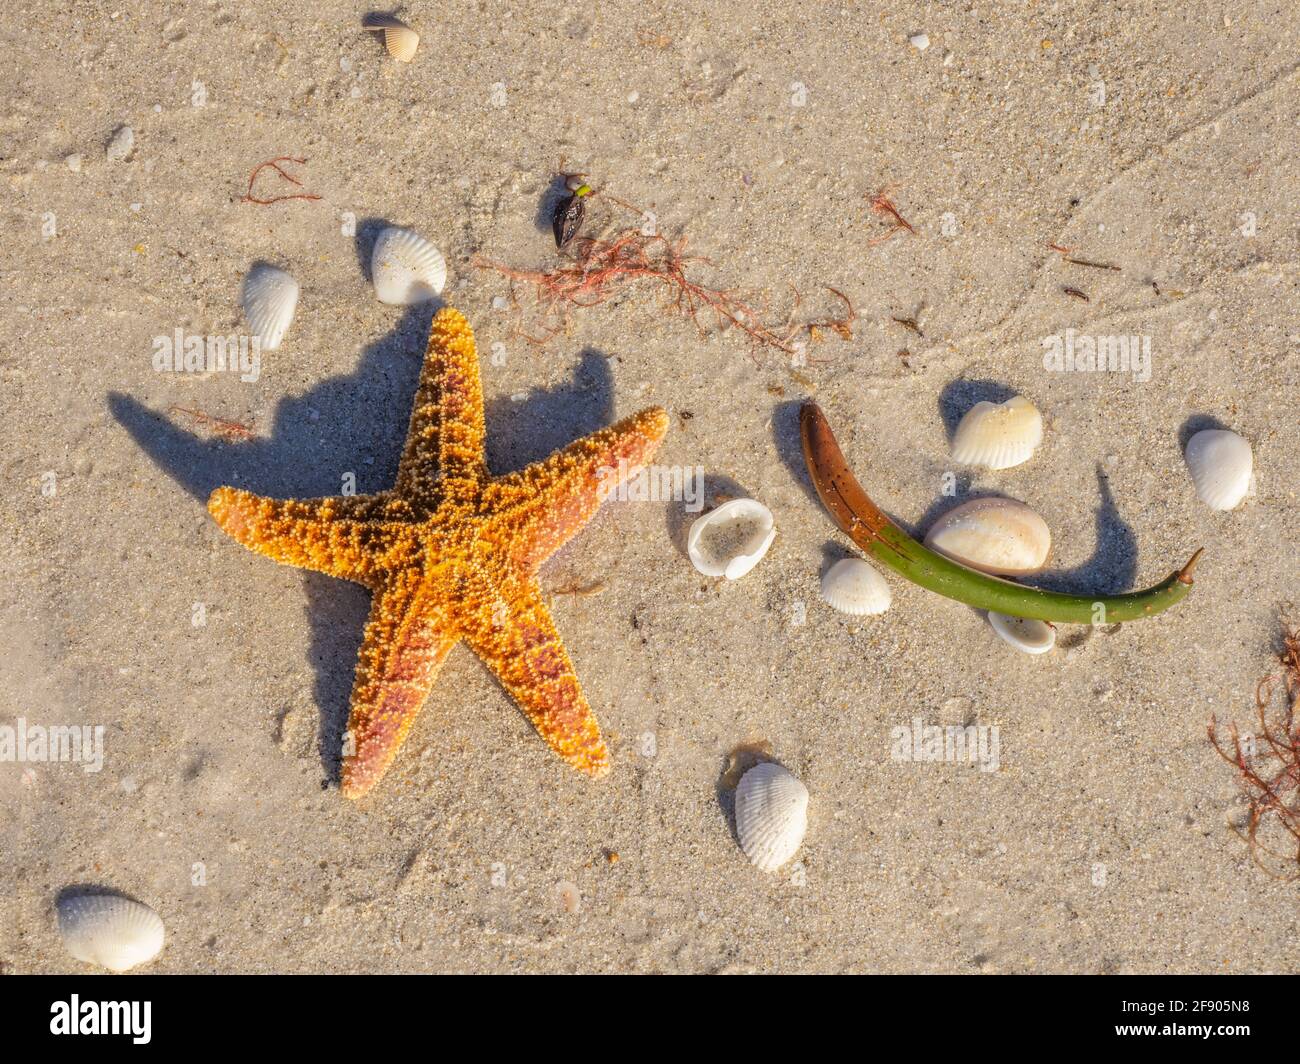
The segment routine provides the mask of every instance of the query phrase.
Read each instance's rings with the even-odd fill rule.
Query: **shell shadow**
[[[1178,433],[1180,452],[1185,452],[1188,443],[1192,436],[1201,431],[1208,430],[1227,430],[1231,428],[1213,415],[1197,414],[1189,417],[1180,427]]]
[[[382,231],[395,224],[386,219],[375,217],[367,217],[358,221],[353,238],[353,246],[359,270],[367,284],[374,284],[371,266],[374,246],[378,236]]]
[[[972,406],[981,401],[1000,403],[1018,394],[1016,390],[998,382],[986,379],[972,380],[958,379],[947,384],[940,393],[938,400],[939,412],[944,424],[947,437],[951,444],[960,419]]]
[[[740,845],[735,813],[735,796],[741,778],[752,768],[762,763],[771,763],[791,771],[784,762],[772,755],[765,743],[742,743],[726,754],[722,768],[715,782],[715,799],[733,840],[739,849]]]
[[[538,198],[538,202],[534,217],[534,226],[540,232],[550,234],[553,230],[554,217],[560,204],[569,194],[566,176],[557,173],[547,184]]]
[[[142,904],[146,904],[138,898],[127,892],[95,883],[78,883],[65,886],[58,893],[55,899],[55,914],[63,903],[80,897],[118,897]]]
[[[707,474],[703,477],[702,492],[702,507],[697,511],[689,511],[684,504],[673,503],[665,508],[665,525],[667,534],[672,545],[682,557],[688,558],[687,542],[691,525],[703,514],[719,505],[719,497],[724,495],[730,498],[751,497],[751,493],[729,476]],[[699,490],[700,485],[695,485],[695,490]]]

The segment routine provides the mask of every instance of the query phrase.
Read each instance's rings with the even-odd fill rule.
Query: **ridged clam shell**
[[[373,283],[377,298],[383,303],[391,305],[412,305],[432,300],[442,292],[446,279],[446,264],[443,255],[432,243],[413,231],[389,226],[378,235],[373,249],[371,265]]]
[[[724,576],[730,580],[738,579],[748,573],[765,555],[775,537],[773,516],[768,508],[755,499],[739,498],[727,502],[695,520],[688,534],[687,548],[690,559],[699,572],[707,576]]]
[[[78,960],[101,966],[115,972],[123,972],[153,959],[164,946],[165,930],[161,918],[148,906],[128,898],[111,895],[78,895],[61,898],[57,905],[59,928],[65,947]]]
[[[1253,463],[1251,444],[1238,434],[1229,430],[1209,429],[1195,433],[1189,440],[1185,452],[1185,459],[1199,498],[1213,509],[1223,511],[1231,510],[1241,502],[1249,490]]]
[[[385,15],[370,15],[364,21],[363,26],[366,30],[382,35],[386,49],[393,58],[401,62],[411,62],[418,47],[420,37],[416,32],[394,17]]]
[[[800,781],[780,765],[767,762],[755,766],[745,773],[737,788],[735,799],[736,827],[742,850],[754,865],[764,872],[774,871],[789,860],[799,848],[807,828],[808,791]]]
[[[821,580],[821,594],[824,601],[834,609],[843,613],[856,616],[880,614],[889,608],[892,598],[890,587],[882,575],[866,561],[856,558],[845,558],[834,563],[827,571]]]
[[[979,402],[962,417],[955,432],[952,448],[953,460],[962,464],[977,465],[996,470],[1013,467],[1027,461],[1041,442],[1043,432],[1041,415],[1033,403],[1021,396],[1014,396],[1003,403]]]
[[[264,264],[258,264],[251,269],[244,282],[241,295],[241,304],[252,334],[260,338],[262,350],[270,350],[277,348],[293,320],[299,296],[299,285],[293,277],[283,270]]]
[[[992,628],[1003,640],[1020,651],[1030,654],[1041,654],[1051,650],[1055,643],[1056,633],[1053,626],[1041,620],[1016,617],[989,611],[988,619]]]
[[[1013,499],[990,497],[975,499],[956,507],[939,518],[928,532],[924,540],[926,546],[964,565],[993,574],[1014,576],[1036,573],[1045,565],[1050,550],[1051,536],[1045,521],[1029,507]]]

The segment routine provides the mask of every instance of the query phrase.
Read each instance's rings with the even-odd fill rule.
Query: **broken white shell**
[[[1040,571],[1046,563],[1051,543],[1050,531],[1041,516],[1024,504],[1012,499],[998,497],[977,498],[956,507],[939,518],[928,532],[924,540],[926,546],[964,565],[989,573],[1001,575],[1025,575]]]
[[[881,614],[889,608],[892,598],[890,587],[882,575],[866,561],[856,558],[845,558],[834,563],[827,571],[821,580],[821,594],[824,601],[834,609],[843,613],[856,616]]]
[[[1185,459],[1199,498],[1213,509],[1223,511],[1231,510],[1239,504],[1249,490],[1254,456],[1249,442],[1236,433],[1228,430],[1208,429],[1196,433],[1189,439],[1185,452]]]
[[[961,464],[977,465],[996,470],[1013,467],[1027,461],[1041,442],[1043,433],[1041,415],[1033,403],[1021,396],[1014,396],[1003,403],[978,402],[961,418],[955,433],[952,448],[952,458]]]
[[[60,933],[66,948],[78,960],[101,966],[115,972],[123,972],[153,959],[162,949],[165,938],[164,924],[157,913],[146,905],[119,895],[77,895],[61,898],[57,906]]]
[[[364,20],[363,29],[382,35],[386,49],[393,58],[401,62],[410,62],[414,57],[420,38],[416,32],[394,17],[386,15],[370,15]]]
[[[374,245],[371,264],[372,278],[376,295],[380,302],[391,305],[412,305],[432,300],[442,292],[446,278],[446,264],[443,255],[433,244],[415,232],[397,227],[387,227],[379,234]]]
[[[756,499],[738,498],[727,502],[695,520],[688,534],[687,548],[689,557],[698,571],[707,576],[724,576],[730,580],[736,580],[748,573],[766,554],[775,537],[774,521],[770,510]]]
[[[1035,655],[1045,653],[1053,648],[1056,638],[1056,632],[1053,626],[1042,620],[1016,617],[995,612],[989,610],[988,619],[994,631],[1006,642],[1022,652]]]
[[[293,320],[299,295],[299,285],[293,277],[283,270],[264,264],[258,264],[251,269],[244,282],[241,297],[241,305],[253,335],[259,338],[263,350],[270,350],[277,348]]]
[[[789,860],[799,848],[807,828],[808,790],[798,779],[780,765],[766,762],[757,765],[745,773],[736,789],[735,808],[737,834],[742,850],[755,866],[765,872],[774,871]]]

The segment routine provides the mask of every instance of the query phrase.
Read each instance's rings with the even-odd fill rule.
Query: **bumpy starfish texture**
[[[597,777],[609,771],[609,754],[534,576],[542,563],[583,527],[609,492],[647,462],[666,433],[669,419],[662,408],[650,408],[584,438],[516,473],[492,478],[485,463],[483,402],[473,332],[461,313],[446,307],[435,316],[395,487],[381,494],[278,501],[224,486],[213,492],[207,506],[218,524],[240,544],[280,562],[359,582],[372,590],[373,600],[356,671],[342,770],[343,794],[359,799],[386,773],[452,647],[462,639],[486,663],[547,743],[573,767]]]

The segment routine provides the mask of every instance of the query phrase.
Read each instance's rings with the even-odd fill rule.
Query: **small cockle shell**
[[[1016,466],[1028,460],[1041,442],[1043,431],[1041,415],[1033,403],[1021,396],[1014,396],[1003,403],[979,402],[962,417],[955,432],[952,447],[952,457],[956,462],[998,470]]]
[[[989,611],[988,618],[990,625],[1000,638],[1020,651],[1030,654],[1042,654],[1052,649],[1056,639],[1056,632],[1053,626],[1042,620],[1016,617]]]
[[[742,850],[754,865],[764,872],[772,872],[788,861],[799,848],[807,828],[808,791],[800,781],[782,766],[769,762],[756,765],[744,774],[737,788],[735,798],[736,829]]]
[[[61,897],[57,904],[59,929],[66,949],[78,960],[101,966],[115,972],[123,972],[153,959],[163,947],[166,932],[161,918],[149,906],[119,895],[77,895]]]
[[[821,594],[824,601],[837,611],[854,616],[881,614],[889,608],[892,598],[890,588],[882,575],[866,561],[856,558],[845,558],[834,563],[827,571],[821,580]]]
[[[1008,498],[989,497],[975,499],[960,505],[945,514],[931,527],[924,540],[926,546],[966,566],[997,575],[1024,575],[1039,572],[1046,562],[1051,544],[1050,531],[1042,518],[1025,504]]]
[[[376,14],[367,16],[363,22],[363,28],[367,31],[382,35],[386,49],[393,58],[401,62],[408,63],[413,59],[420,40],[418,33],[394,17],[387,15]]]
[[[1196,433],[1189,439],[1185,452],[1185,459],[1199,498],[1213,509],[1223,511],[1231,510],[1241,502],[1249,490],[1253,465],[1253,455],[1250,443],[1235,432],[1219,429],[1208,429]]]
[[[256,264],[247,275],[242,288],[241,304],[252,334],[260,338],[262,350],[270,350],[277,348],[293,320],[299,296],[299,285],[293,277],[283,270],[264,264]]]
[[[372,278],[376,295],[380,302],[391,305],[412,305],[432,300],[442,292],[446,278],[446,264],[443,255],[433,244],[415,232],[397,227],[388,227],[379,234],[374,245],[371,264]]]
[[[748,573],[766,554],[775,537],[774,521],[770,510],[756,499],[738,498],[727,502],[695,520],[688,534],[687,548],[690,559],[699,572],[711,577],[724,576],[730,580],[736,580]]]

